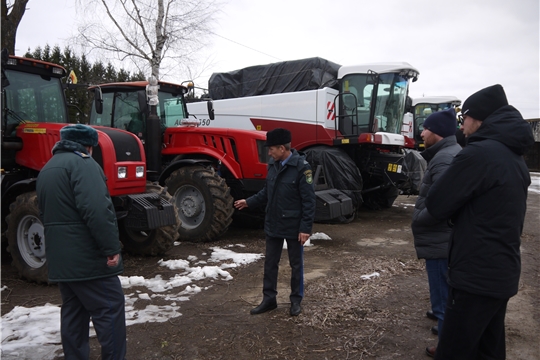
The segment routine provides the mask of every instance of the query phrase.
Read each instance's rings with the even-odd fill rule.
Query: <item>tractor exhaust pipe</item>
[[[157,109],[159,104],[158,94],[159,86],[156,79],[153,75],[149,80],[149,84],[146,89],[148,101],[150,109],[149,115],[147,119],[146,130],[147,130],[146,147],[147,173],[147,179],[152,182],[157,181],[160,173],[161,173],[161,150],[162,146],[161,131],[161,122],[157,113]]]

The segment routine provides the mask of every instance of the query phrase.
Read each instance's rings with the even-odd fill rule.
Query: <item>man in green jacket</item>
[[[118,275],[122,273],[121,246],[115,212],[106,184],[106,179],[101,168],[91,156],[93,147],[98,145],[98,132],[89,126],[79,124],[66,126],[60,131],[61,139],[53,148],[53,156],[40,173],[37,180],[37,192],[41,218],[45,226],[46,249],[49,280],[58,284],[62,299],[61,316],[61,336],[65,359],[89,359],[89,321],[92,320],[99,341],[102,347],[102,359],[124,359],[126,352],[125,299]]]

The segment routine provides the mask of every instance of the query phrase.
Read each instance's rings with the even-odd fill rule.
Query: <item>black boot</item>
[[[301,307],[300,303],[296,302],[292,302],[294,303],[291,303],[290,311],[290,315],[293,316],[298,316],[301,312]]]
[[[260,314],[277,308],[277,303],[276,299],[271,299],[273,300],[263,300],[260,305],[255,308],[251,309],[250,313],[251,315]]]

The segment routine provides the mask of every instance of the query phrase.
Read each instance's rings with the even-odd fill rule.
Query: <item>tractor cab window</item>
[[[5,69],[5,74],[11,84],[4,89],[2,96],[3,107],[2,110],[2,125],[8,132],[12,132],[16,126],[22,123],[31,122],[68,123],[68,121],[64,96],[60,79],[15,71]]]
[[[143,138],[146,130],[146,119],[149,114],[148,108],[142,109],[139,100],[141,90],[137,91],[111,91],[107,92],[105,87],[102,94],[103,96],[103,110],[102,114],[97,114],[93,106],[90,118],[90,124],[95,125],[111,126],[117,128],[129,131]],[[160,117],[162,130],[168,127],[173,127],[181,124],[181,120],[186,117],[186,112],[183,98],[167,92],[159,91],[158,96],[159,102],[157,111],[157,115]]]
[[[160,91],[159,96],[161,115],[162,125],[167,128],[170,127],[175,127],[181,125],[182,120],[186,118],[186,110],[184,101],[181,96],[176,96],[172,94]]]
[[[144,132],[144,119],[139,109],[138,96],[137,92],[116,92],[115,95],[113,111],[114,127],[126,130],[136,134]]]
[[[106,126],[110,127],[114,127],[112,123],[112,113],[113,105],[114,93],[104,93],[102,98],[103,102],[103,110],[101,114],[98,114],[94,106],[92,107],[90,117],[89,124],[92,125]]]

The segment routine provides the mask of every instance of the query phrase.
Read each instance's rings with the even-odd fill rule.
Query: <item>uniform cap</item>
[[[84,146],[93,146],[93,147],[98,145],[98,135],[97,131],[93,128],[89,126],[81,124],[76,124],[74,125],[68,125],[64,127],[60,130],[60,135],[62,140],[66,140],[76,142]]]
[[[266,141],[265,146],[269,147],[270,146],[283,145],[291,142],[292,138],[291,136],[291,132],[289,130],[282,128],[277,128],[267,132],[266,137]]]

